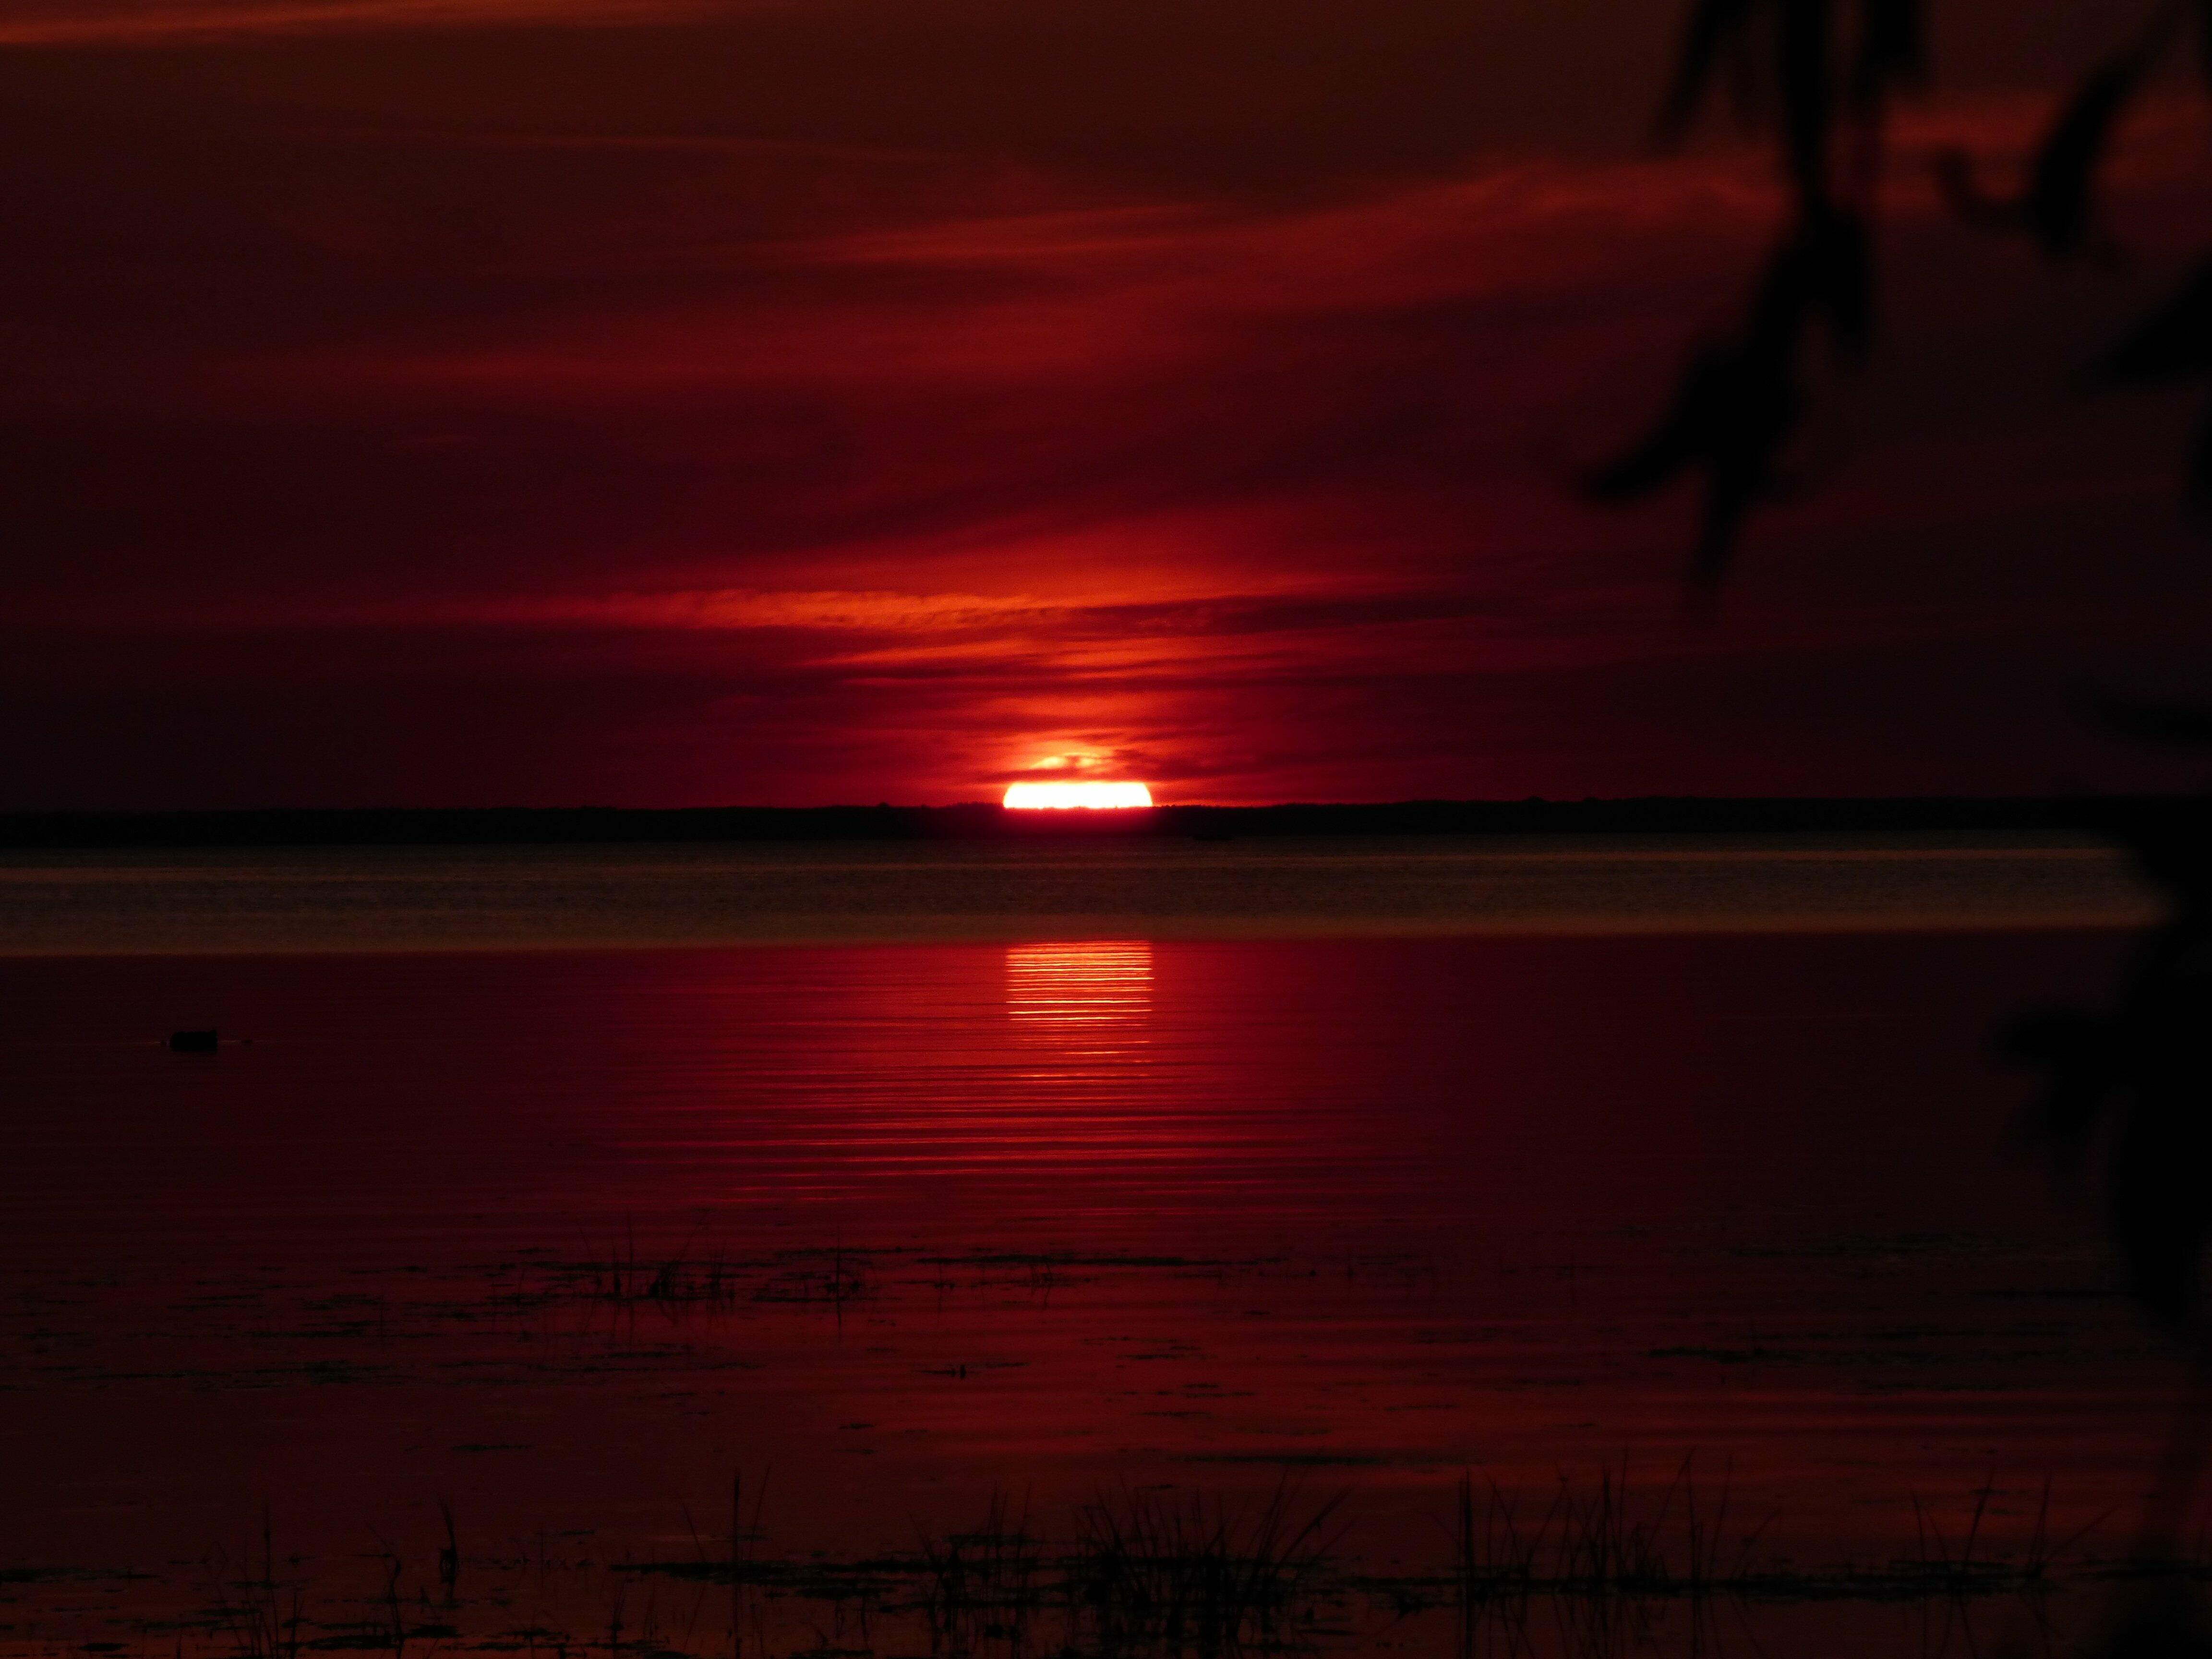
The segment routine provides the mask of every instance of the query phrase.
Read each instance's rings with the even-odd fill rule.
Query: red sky
[[[2115,167],[2112,226],[2128,256],[2063,272],[1943,220],[1920,179],[1940,142],[2016,159],[2067,65],[2101,42],[2094,6],[1938,0],[1940,86],[1899,134],[1879,360],[1823,413],[1804,493],[1756,521],[1717,617],[1683,620],[1686,497],[1624,514],[1579,503],[1571,479],[1652,416],[1689,341],[1730,315],[1779,205],[1758,155],[1717,145],[1662,160],[1643,143],[1675,28],[1677,0],[763,1],[722,6],[526,0],[0,0],[0,807],[972,800],[1056,756],[1148,781],[1163,800],[2051,790],[2189,781],[2191,771],[2100,734],[2083,710],[2102,694],[2211,694],[2212,544],[2178,504],[2194,397],[2082,398],[2078,368],[2212,238],[2212,127],[2177,85],[2133,123]]]

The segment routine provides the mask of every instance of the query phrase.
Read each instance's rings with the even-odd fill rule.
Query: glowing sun
[[[1115,809],[1150,807],[1153,804],[1148,787],[1141,782],[1017,782],[1007,787],[1002,805],[1008,809]]]

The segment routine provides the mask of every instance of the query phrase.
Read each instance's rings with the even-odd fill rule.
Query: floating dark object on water
[[[173,1031],[168,1039],[168,1047],[172,1052],[196,1054],[216,1054],[218,1047],[218,1034],[216,1029],[185,1030]]]

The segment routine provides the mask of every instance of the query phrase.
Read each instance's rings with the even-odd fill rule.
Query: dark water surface
[[[1288,1477],[1293,1505],[1346,1495],[1334,1559],[1376,1582],[1340,1590],[1310,1640],[1336,1649],[1444,1650],[1466,1633],[1405,1587],[1449,1572],[1461,1471],[1540,1510],[1626,1462],[1649,1519],[1686,1458],[1734,1559],[1811,1571],[1928,1556],[1928,1520],[1995,1558],[2029,1552],[2047,1479],[2051,1540],[2113,1515],[2072,1557],[2119,1554],[2166,1430],[2174,1374],[2118,1298],[2089,1213],[2008,1138],[2029,1085],[1990,1058],[1990,1033],[2021,1006],[2106,995],[2125,938],[2015,910],[1978,927],[1809,927],[1800,893],[1789,927],[1194,938],[1182,920],[1110,936],[673,948],[173,952],[104,953],[0,958],[8,1240],[0,1318],[2,1643],[17,1650],[235,1649],[264,1516],[313,1640],[371,1646],[391,1605],[419,1644],[732,1650],[928,1651],[921,1615],[784,1585],[740,1609],[706,1565],[749,1560],[904,1555],[980,1523],[996,1494],[1057,1538],[1103,1492],[1257,1506]],[[1840,1653],[1930,1641],[1925,1601],[1737,1607],[1753,1641]],[[168,1054],[163,1033],[212,1024],[226,1039],[213,1058]],[[1663,1649],[1713,1638],[1679,1607],[1644,1632]],[[441,1502],[454,1514],[457,1583],[441,1581]],[[2112,887],[2057,896],[2068,918],[2111,904]]]

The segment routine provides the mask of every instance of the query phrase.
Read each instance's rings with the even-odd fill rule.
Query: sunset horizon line
[[[134,809],[0,809],[0,848],[600,844],[811,840],[986,839],[1061,835],[1227,836],[1866,832],[2059,832],[2108,836],[2188,803],[2185,794],[2035,795],[1522,797],[1249,804],[1166,801],[1147,808],[1035,811],[982,799],[943,805],[843,804],[812,806],[289,806]]]

